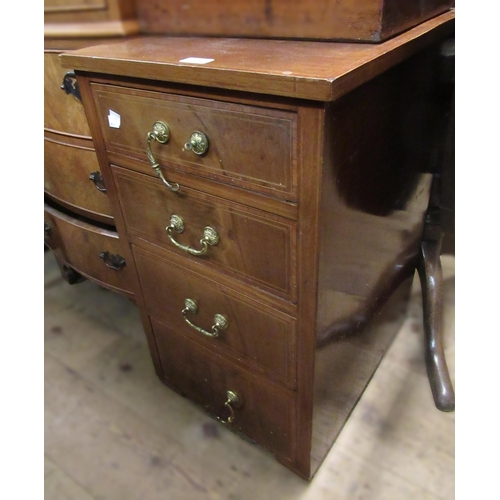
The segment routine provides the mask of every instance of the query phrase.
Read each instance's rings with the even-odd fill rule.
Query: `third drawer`
[[[204,276],[196,268],[192,269],[184,268],[177,257],[167,260],[133,245],[134,254],[148,314],[167,324],[174,330],[215,352],[225,356],[229,355],[237,363],[250,369],[257,369],[266,375],[292,388],[295,386],[296,365],[295,361],[296,335],[296,319],[272,307],[265,305]]]

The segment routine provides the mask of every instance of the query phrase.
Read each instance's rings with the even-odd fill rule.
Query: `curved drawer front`
[[[86,137],[90,138],[91,135],[82,103],[72,94],[61,88],[68,70],[61,67],[58,58],[59,52],[46,51],[44,54],[44,126],[46,129],[67,134]],[[66,90],[72,90],[77,80],[72,77],[66,77]]]
[[[235,366],[221,358],[214,357],[207,351],[188,339],[176,334],[161,323],[153,319],[152,324],[164,375],[165,382],[176,391],[203,406],[209,413],[226,422],[234,414],[234,420],[227,426],[244,434],[284,460],[293,460],[295,452],[295,406],[293,396],[239,370]],[[238,402],[228,404],[228,390],[238,395]]]
[[[295,223],[291,221],[193,190],[183,186],[179,192],[173,193],[157,179],[113,166],[113,173],[122,203],[122,209],[129,234],[135,242],[134,236],[159,245],[186,257],[235,276],[294,302],[296,293],[295,250]],[[188,254],[173,243],[166,229],[171,223],[172,215],[180,217],[185,225],[182,232],[171,231],[171,237],[179,244],[197,250],[204,248],[200,243],[206,227],[212,228],[219,236],[217,244],[208,246],[205,255],[197,256]]]
[[[45,204],[44,220],[45,224],[45,242],[54,252],[57,256],[81,274],[98,282],[103,285],[129,294],[133,293],[133,263],[123,261],[123,255],[122,244],[115,232],[103,229],[62,213]]]
[[[296,199],[295,176],[296,150],[296,114],[292,112],[241,105],[112,86],[92,84],[93,92],[99,111],[101,126],[108,151],[148,161],[146,150],[147,132],[152,132],[154,123],[160,120],[169,126],[170,136],[167,143],[152,142],[151,149],[155,159],[163,167],[180,168],[184,171],[255,190],[292,200]],[[208,138],[208,150],[202,155],[196,154],[186,146],[194,132],[203,132]],[[150,167],[144,172],[154,174]]]
[[[166,260],[134,246],[134,255],[149,316],[157,318],[178,332],[189,337],[216,352],[227,353],[255,369],[259,368],[279,381],[293,388],[295,384],[295,352],[296,324],[294,319],[272,308],[253,301],[225,287],[181,266],[178,259]],[[186,300],[193,302],[195,307],[186,311]]]
[[[111,224],[113,220],[112,212],[106,192],[102,191],[106,187],[95,179],[100,175],[98,161],[94,150],[90,148],[79,147],[61,142],[56,142],[46,138],[44,146],[44,188],[47,193],[58,200],[88,212],[90,217],[94,214],[109,218]]]

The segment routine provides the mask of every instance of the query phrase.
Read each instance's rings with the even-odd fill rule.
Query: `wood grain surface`
[[[75,70],[128,76],[137,75],[141,78],[252,92],[324,101],[333,100],[372,78],[454,31],[455,12],[451,11],[423,23],[381,44],[375,45],[368,44],[222,38],[209,39],[205,38],[143,36],[87,48],[60,55],[63,66]],[[208,58],[214,61],[201,65],[181,61],[187,57]]]

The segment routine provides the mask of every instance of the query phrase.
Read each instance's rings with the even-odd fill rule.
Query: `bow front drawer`
[[[229,274],[292,301],[296,301],[296,243],[296,231],[295,222],[266,212],[250,208],[185,187],[175,193],[165,188],[160,180],[113,166],[113,173],[121,202],[121,206],[131,242],[141,246],[153,243],[196,262]]]
[[[59,211],[46,204],[44,218],[45,244],[51,248],[57,257],[81,274],[96,281],[104,286],[129,295],[133,293],[133,263],[125,261],[123,257],[122,243],[119,239],[116,232],[93,225]]]
[[[77,80],[73,73],[61,67],[59,60],[59,55],[60,51],[46,51],[44,55],[44,125],[46,130],[62,133],[75,136],[90,138],[90,132],[83,105],[81,101]]]
[[[113,217],[105,187],[100,174],[100,170],[95,151],[85,144],[77,146],[65,142],[61,136],[54,136],[53,140],[45,137],[44,152],[44,191],[57,201],[68,205],[72,208],[82,210],[89,218],[97,215],[109,223],[113,223]]]
[[[155,123],[160,122],[168,128],[164,143],[153,139],[150,145],[152,157],[168,177],[167,169],[180,169],[186,172],[290,200],[296,200],[296,112],[202,99],[94,83],[91,87],[98,109],[99,118],[107,151],[113,153],[147,161],[150,165],[144,165],[144,173],[154,174],[147,150],[147,135],[153,132]]]

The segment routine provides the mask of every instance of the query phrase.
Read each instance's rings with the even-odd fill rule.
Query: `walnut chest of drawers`
[[[126,261],[132,262],[131,281],[157,374],[166,385],[197,403],[225,425],[271,452],[280,462],[304,478],[312,477],[347,419],[387,349],[404,316],[427,205],[431,178],[428,169],[433,118],[435,43],[453,31],[453,13],[447,13],[379,46],[264,40],[143,37],[62,54],[63,65],[75,69],[100,166]]]

